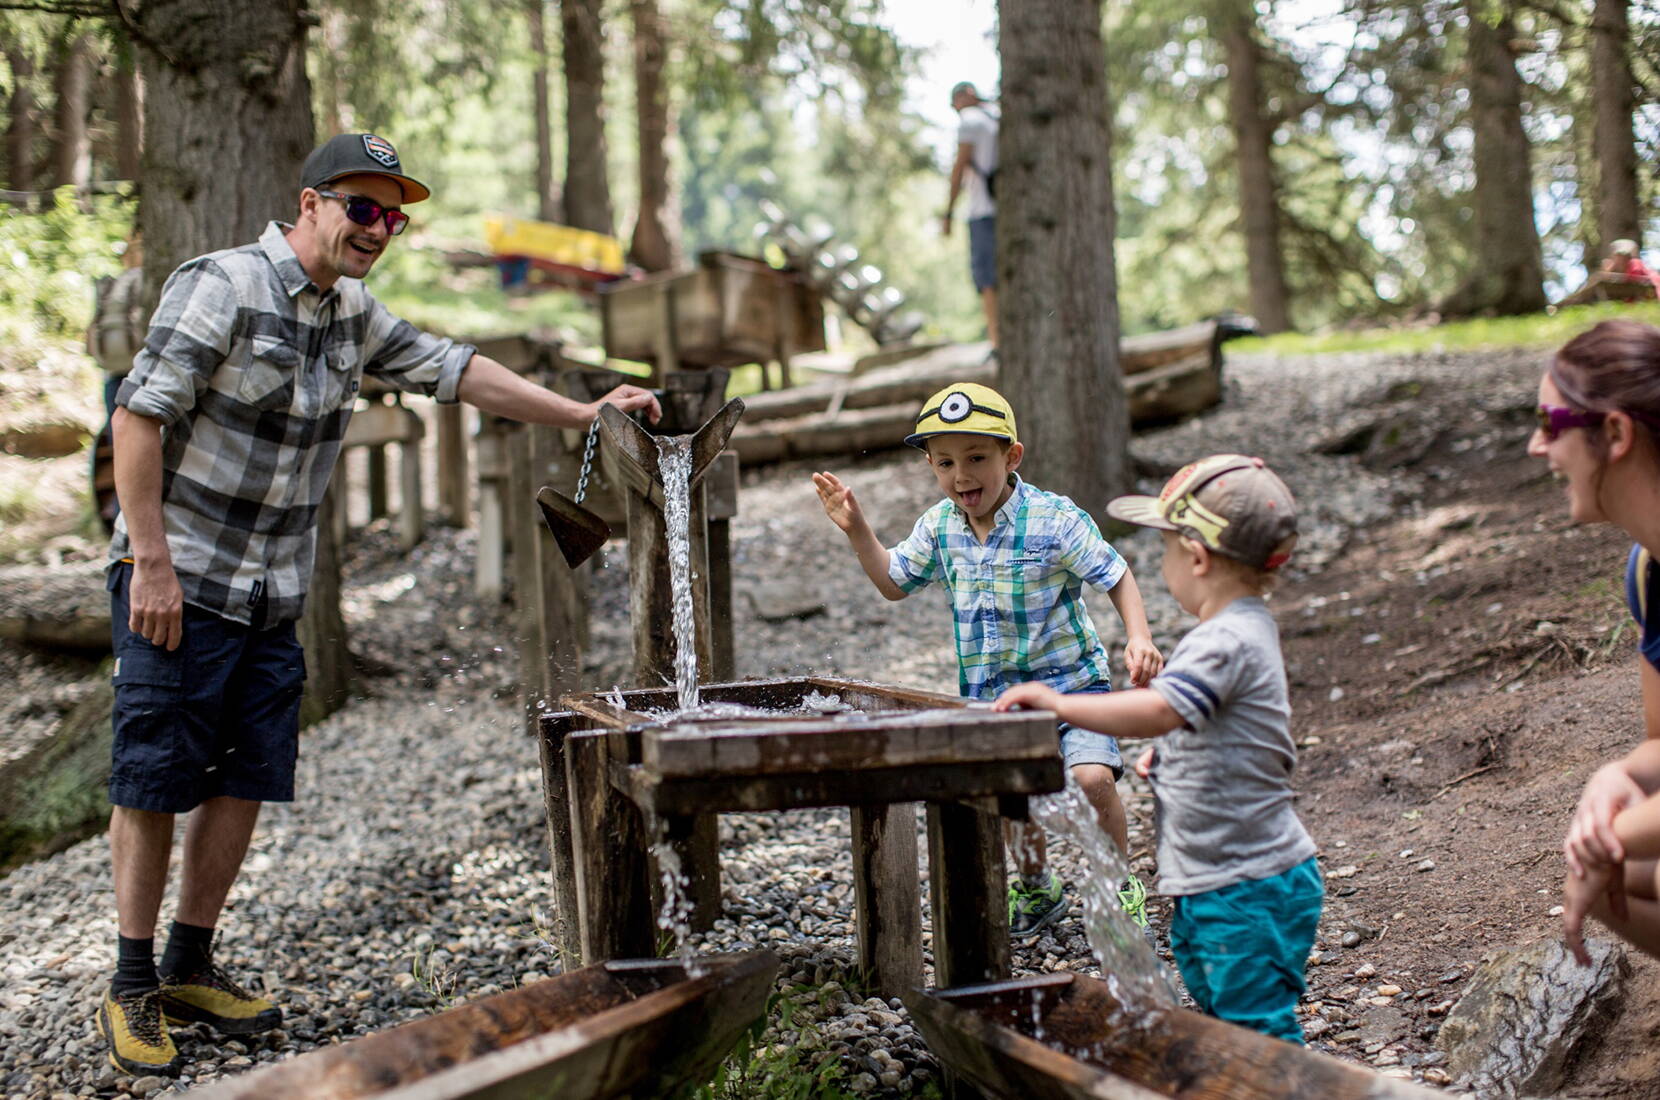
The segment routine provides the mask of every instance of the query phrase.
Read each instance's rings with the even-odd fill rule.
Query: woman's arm
[[[1562,847],[1569,866],[1575,876],[1583,876],[1588,865],[1620,863],[1629,856],[1626,847],[1615,827],[1615,819],[1660,790],[1660,671],[1640,655],[1639,659],[1646,739],[1627,755],[1598,769],[1585,786]]]

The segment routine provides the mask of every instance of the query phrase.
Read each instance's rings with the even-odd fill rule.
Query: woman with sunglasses
[[[1622,528],[1636,540],[1627,563],[1626,594],[1640,633],[1639,671],[1646,733],[1644,741],[1629,754],[1600,768],[1585,786],[1563,845],[1568,868],[1564,891],[1563,935],[1578,960],[1590,961],[1582,940],[1583,919],[1588,913],[1645,953],[1660,956],[1660,568],[1653,559],[1660,554],[1660,328],[1627,319],[1600,323],[1561,347],[1539,385],[1539,422],[1528,444],[1529,455],[1546,459],[1553,474],[1565,482],[1571,521],[1578,523],[1609,522]]]

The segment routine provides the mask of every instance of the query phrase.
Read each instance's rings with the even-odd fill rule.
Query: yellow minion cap
[[[957,433],[984,435],[1002,439],[1012,443],[1018,440],[1014,414],[1011,406],[999,393],[987,386],[970,382],[956,382],[938,391],[925,402],[917,420],[914,432],[906,437],[905,444],[921,448],[929,436]]]

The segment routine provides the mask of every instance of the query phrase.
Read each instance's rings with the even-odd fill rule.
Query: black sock
[[[161,977],[169,981],[187,979],[205,967],[210,960],[214,931],[213,927],[201,927],[174,920],[171,926],[168,941],[158,968]]]
[[[118,935],[118,958],[116,972],[111,984],[111,994],[116,995],[153,989],[160,985],[154,955],[153,938],[136,939]]]

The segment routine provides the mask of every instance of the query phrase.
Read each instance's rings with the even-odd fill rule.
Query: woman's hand
[[[1626,855],[1613,829],[1614,818],[1622,811],[1641,802],[1646,794],[1619,762],[1612,762],[1597,770],[1584,788],[1563,844],[1565,858],[1572,874],[1583,878],[1594,865],[1608,865],[1622,863]]]
[[[1005,712],[1017,709],[1047,710],[1057,712],[1063,698],[1061,694],[1043,683],[1032,682],[1014,686],[1003,692],[992,706],[995,711]]]
[[[1127,644],[1123,653],[1132,687],[1145,687],[1161,670],[1163,666],[1162,654],[1149,638],[1133,638]]]

